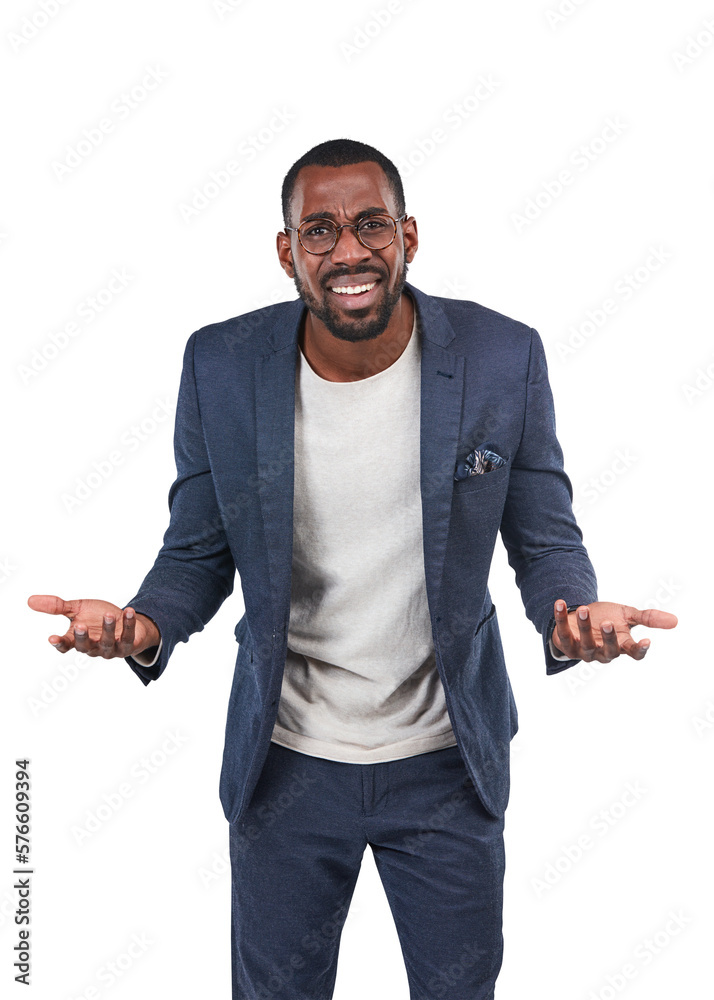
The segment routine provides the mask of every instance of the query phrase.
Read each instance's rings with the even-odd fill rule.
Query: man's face
[[[394,243],[382,250],[367,249],[359,243],[354,229],[340,229],[338,242],[331,252],[320,255],[309,254],[299,243],[296,233],[278,235],[278,253],[282,267],[295,281],[297,292],[312,314],[337,338],[352,342],[374,339],[384,332],[403,291],[408,263],[412,260],[417,247],[416,224],[412,218],[398,224]],[[356,224],[364,213],[374,214],[375,209],[396,219],[397,209],[389,183],[381,167],[372,161],[337,168],[313,166],[305,167],[299,172],[293,193],[291,225],[297,228],[304,221],[317,217],[332,220],[338,227],[344,223]],[[374,284],[368,291],[355,294],[334,289]]]

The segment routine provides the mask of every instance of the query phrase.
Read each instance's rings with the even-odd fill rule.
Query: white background
[[[608,1],[554,4],[453,2],[283,3],[140,0],[46,2],[47,17],[38,3],[5,2],[2,12],[2,188],[0,266],[3,287],[4,527],[1,547],[4,624],[0,791],[0,980],[7,995],[28,995],[13,979],[12,796],[14,757],[31,757],[33,782],[33,986],[36,999],[230,996],[230,882],[218,782],[227,701],[237,647],[231,630],[243,611],[239,585],[207,628],[176,649],[162,681],[145,688],[124,662],[56,654],[46,637],[67,625],[26,607],[32,592],[128,601],[152,564],[167,524],[174,407],[185,341],[199,327],[295,294],[275,255],[282,178],[293,161],[317,142],[346,135],[376,145],[402,168],[408,212],[417,218],[421,244],[408,278],[423,291],[475,300],[538,328],[546,347],[559,433],[601,599],[670,610],[680,617],[676,630],[654,633],[648,657],[546,677],[540,638],[526,618],[500,542],[490,582],[520,716],[506,824],[505,952],[498,999],[710,998],[713,697],[706,566],[711,564],[711,446],[714,366],[711,309],[713,7],[693,0],[661,5]],[[369,851],[342,938],[336,999],[409,997],[399,942]],[[241,173],[188,220],[180,210],[233,158]],[[98,830],[78,843],[77,830],[127,780],[132,794]],[[146,782],[137,777],[136,763],[159,750],[170,732],[185,741]],[[67,506],[81,481],[119,449],[121,462],[83,501]],[[108,117],[113,129],[65,172],[70,149]],[[125,288],[90,319],[87,300],[107,287],[114,269],[125,274]],[[152,70],[162,79],[129,111],[122,99]],[[106,963],[122,960],[133,939],[147,944],[113,983]],[[571,846],[586,835],[590,845],[576,861]],[[616,307],[604,320],[598,311],[609,297]],[[144,422],[144,442],[130,429]]]

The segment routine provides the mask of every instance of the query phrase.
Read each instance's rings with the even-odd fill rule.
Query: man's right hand
[[[112,658],[129,656],[157,646],[161,638],[158,627],[148,616],[137,614],[129,607],[123,610],[110,602],[88,599],[66,601],[55,595],[31,595],[26,603],[34,610],[54,615],[61,614],[69,618],[71,626],[64,635],[51,635],[48,640],[59,652],[64,653],[73,648],[92,657]]]

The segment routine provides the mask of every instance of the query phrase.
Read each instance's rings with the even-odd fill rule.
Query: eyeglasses
[[[388,215],[377,215],[365,217],[356,224],[345,224],[337,227],[331,220],[321,219],[307,221],[297,228],[286,226],[286,231],[297,231],[299,243],[308,253],[320,255],[330,252],[337,243],[340,231],[344,228],[355,228],[357,238],[361,245],[368,249],[377,250],[385,249],[392,244],[395,238],[397,224],[407,219],[407,213],[396,220]]]

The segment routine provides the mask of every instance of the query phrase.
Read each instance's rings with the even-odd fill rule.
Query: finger
[[[632,637],[625,638],[621,645],[622,651],[633,658],[637,660],[643,659],[649,647],[650,643],[649,639],[642,639],[636,643]]]
[[[594,636],[589,610],[587,606],[582,606],[577,609],[576,617],[580,636],[580,649],[584,659],[588,659],[592,658],[597,648],[597,642]]]
[[[63,614],[68,615],[72,613],[72,602],[65,601],[56,595],[31,595],[27,601],[28,606],[34,610],[50,614]]]
[[[598,658],[603,662],[608,662],[620,655],[621,650],[617,634],[612,623],[604,621],[601,626],[603,644],[601,648],[601,654]]]
[[[631,607],[624,607],[625,617],[628,624],[633,625],[639,624],[651,628],[655,628],[670,629],[676,627],[678,620],[677,616],[671,613],[658,609],[644,609],[642,610]]]
[[[122,629],[121,636],[117,643],[117,649],[118,655],[125,657],[131,655],[135,640],[136,616],[133,608],[126,608],[122,614]]]
[[[52,635],[47,639],[59,652],[64,653],[74,647],[74,638],[73,633],[69,632],[62,636]]]
[[[115,616],[111,613],[107,613],[103,617],[101,634],[97,646],[98,654],[104,658],[110,658],[114,656],[115,638]]]
[[[79,652],[83,652],[89,654],[90,650],[90,642],[87,628],[84,624],[75,622],[71,631],[72,631],[74,638],[74,646]]]
[[[553,633],[557,635],[557,645],[565,655],[571,656],[576,650],[577,645],[573,634],[570,627],[569,618],[565,602],[559,601],[555,601],[554,614],[556,625]]]

